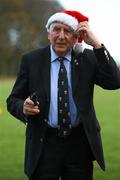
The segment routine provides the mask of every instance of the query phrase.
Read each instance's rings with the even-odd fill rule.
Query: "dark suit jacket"
[[[29,176],[33,173],[36,166],[41,153],[41,150],[44,144],[44,140],[47,123],[48,117],[49,108],[50,100],[50,50],[49,45],[48,47],[41,49],[36,50],[24,55],[21,62],[20,70],[17,77],[15,84],[11,93],[7,100],[7,104],[8,110],[11,114],[25,123],[26,123],[26,140],[25,163],[25,173]],[[91,50],[85,49],[84,52],[77,55],[73,52],[72,53],[71,71],[72,75],[71,84],[72,82],[73,96],[74,100],[81,118],[82,123],[93,153],[95,158],[103,170],[105,169],[105,165],[104,161],[102,145],[100,133],[100,128],[95,112],[93,102],[93,95],[94,85],[96,84],[106,89],[116,89],[120,87],[120,73],[113,59],[105,48],[104,45],[102,48],[98,49]],[[37,91],[40,104],[40,114],[38,115],[26,117],[23,113],[23,103],[25,99],[35,91]]]

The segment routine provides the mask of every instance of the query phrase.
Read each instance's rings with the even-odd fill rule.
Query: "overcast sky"
[[[64,7],[69,10],[75,10],[79,11],[85,15],[89,17],[89,22],[93,31],[94,31],[97,36],[101,41],[101,42],[105,44],[105,45],[112,55],[114,57],[118,60],[118,58],[120,62],[120,0],[59,0]]]

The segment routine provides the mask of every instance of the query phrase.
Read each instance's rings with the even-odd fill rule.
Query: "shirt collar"
[[[51,44],[50,48],[51,54],[51,62],[55,61],[58,57],[58,56],[54,50],[53,49]],[[65,55],[65,59],[69,61],[70,63],[71,61],[71,53],[72,49],[70,49],[68,53]]]

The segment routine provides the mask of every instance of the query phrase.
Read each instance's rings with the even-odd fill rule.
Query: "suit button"
[[[107,60],[109,61],[109,57],[107,51],[108,50],[104,50],[105,55]]]
[[[43,142],[43,138],[40,138],[40,142],[42,143]]]
[[[47,123],[47,119],[43,119],[45,120],[43,121]]]

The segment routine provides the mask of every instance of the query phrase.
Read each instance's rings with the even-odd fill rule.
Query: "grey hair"
[[[82,53],[84,50],[83,44],[81,43],[75,43],[73,47],[74,52],[77,54]]]

